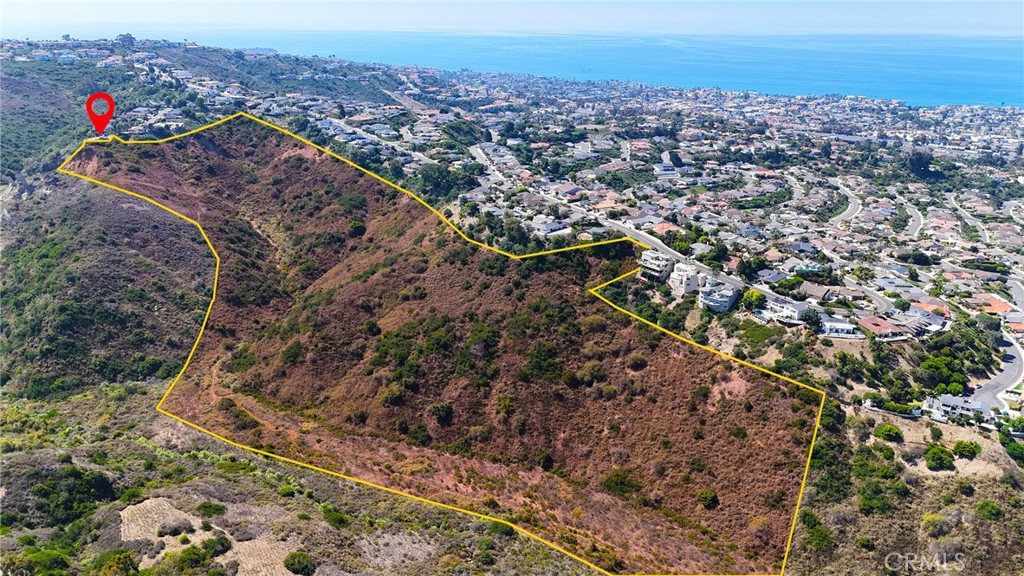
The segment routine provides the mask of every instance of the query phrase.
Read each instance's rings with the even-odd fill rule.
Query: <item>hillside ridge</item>
[[[483,244],[467,236],[434,208],[430,206],[416,195],[387,182],[386,180],[304,139],[274,125],[244,113],[240,113],[193,131],[161,141],[125,141],[113,135],[108,139],[86,140],[58,170],[66,174],[120,191],[147,201],[197,226],[217,262],[214,279],[214,295],[206,311],[203,327],[192,348],[185,365],[167,390],[157,407],[158,411],[236,446],[424,501],[426,501],[512,526],[529,536],[539,540],[580,561],[606,574],[623,570],[634,565],[646,567],[655,562],[652,557],[646,559],[608,560],[609,553],[602,549],[603,546],[616,548],[612,542],[601,541],[599,546],[591,546],[590,558],[584,558],[578,551],[574,552],[551,542],[516,524],[489,514],[481,513],[443,502],[409,494],[362,478],[359,478],[317,466],[315,463],[304,462],[263,449],[260,444],[253,446],[233,441],[211,429],[208,429],[163,407],[188,369],[203,340],[203,333],[212,327],[218,334],[219,343],[227,346],[226,351],[237,343],[233,343],[237,335],[243,344],[228,355],[220,354],[215,358],[212,350],[202,350],[204,363],[209,359],[210,373],[214,379],[226,363],[229,366],[242,367],[235,371],[232,367],[223,375],[225,377],[252,375],[255,377],[261,374],[258,367],[252,367],[262,361],[260,359],[277,357],[292,359],[291,361],[285,360],[272,370],[267,366],[266,374],[286,374],[281,371],[283,364],[294,366],[303,364],[316,364],[311,361],[318,352],[313,338],[304,339],[302,332],[293,332],[298,329],[290,326],[317,322],[318,318],[297,318],[312,309],[314,317],[320,308],[329,308],[317,299],[332,300],[341,286],[361,292],[363,301],[356,298],[354,301],[357,308],[368,308],[370,310],[391,310],[380,318],[370,317],[362,324],[362,330],[376,331],[379,335],[383,331],[385,335],[398,334],[410,341],[418,341],[421,337],[427,340],[434,334],[402,335],[402,331],[417,314],[393,303],[381,304],[382,292],[373,292],[370,288],[360,288],[366,285],[366,280],[379,276],[379,270],[373,270],[361,284],[354,284],[356,277],[365,272],[353,275],[349,280],[344,280],[345,275],[354,272],[349,258],[342,258],[344,251],[354,254],[359,252],[393,252],[389,257],[398,259],[389,266],[394,269],[396,277],[404,270],[406,276],[430,273],[432,259],[434,264],[441,264],[442,258],[438,258],[438,251],[447,245],[446,236],[459,235],[463,241],[499,254],[502,257],[515,261],[534,259],[534,262],[542,261],[545,257],[566,258],[571,259],[566,262],[579,269],[572,276],[582,281],[577,288],[570,287],[566,282],[561,283],[567,296],[548,301],[544,294],[533,300],[534,303],[543,300],[545,309],[538,311],[539,314],[553,314],[556,318],[566,318],[566,314],[571,314],[573,304],[564,299],[570,298],[587,284],[594,283],[593,272],[589,270],[595,258],[593,255],[583,255],[583,251],[612,250],[612,255],[616,255],[614,251],[623,245],[640,244],[627,238],[618,239],[519,256]],[[168,191],[179,185],[183,191],[187,187],[183,184],[190,177],[199,182],[204,176],[197,178],[182,173],[173,175],[178,180],[169,187],[166,180],[161,180],[159,185],[131,175],[146,171],[141,164],[130,164],[129,168],[123,172],[111,173],[110,176],[121,175],[110,179],[125,185],[118,185],[87,174],[100,174],[104,172],[96,152],[84,152],[87,144],[161,144],[227,123],[230,119],[246,118],[266,127],[269,127],[344,162],[347,166],[355,168],[361,173],[355,177],[345,176],[345,182],[360,187],[366,194],[359,195],[365,204],[358,206],[359,203],[351,199],[356,196],[347,196],[342,192],[338,202],[317,211],[320,206],[314,203],[309,214],[312,225],[308,227],[309,234],[315,229],[317,234],[324,233],[321,227],[316,226],[316,219],[323,217],[325,223],[329,221],[335,229],[328,232],[336,235],[326,239],[326,249],[324,244],[317,244],[310,253],[314,254],[313,260],[300,264],[305,267],[307,263],[312,272],[305,276],[295,270],[303,268],[292,265],[294,262],[282,262],[282,245],[274,245],[275,235],[281,233],[268,219],[265,207],[258,206],[259,198],[251,201],[254,205],[243,208],[251,210],[257,215],[246,219],[224,217],[214,209],[233,200],[235,192],[223,192],[223,199],[200,194],[172,196]],[[265,409],[268,401],[272,405],[276,402],[278,406],[298,406],[307,409],[327,399],[338,400],[337,396],[331,396],[330,386],[322,385],[316,395],[303,385],[300,389],[281,389],[280,386],[261,380],[262,383],[253,384],[251,382],[238,385],[245,393],[255,394],[258,402],[228,394],[217,396],[211,389],[211,399],[218,398],[219,411],[228,413],[220,419],[230,424],[233,418],[235,425],[240,420],[247,422],[246,417],[256,422],[257,425],[276,429],[280,436],[281,430],[288,428],[279,420],[275,423],[264,417],[268,415],[260,410]],[[216,221],[208,227],[217,232],[233,234],[239,238],[229,249],[227,264],[234,267],[229,271],[229,281],[223,295],[227,305],[246,310],[259,308],[259,316],[267,320],[262,324],[260,319],[252,318],[257,326],[208,326],[214,312],[214,303],[217,302],[217,284],[222,271],[221,258],[200,221],[203,216],[212,216]],[[443,315],[440,318],[449,318],[438,326],[437,331],[449,331],[462,325],[470,332],[469,338],[480,338],[477,343],[469,347],[471,356],[469,362],[472,368],[469,369],[475,383],[481,379],[494,378],[498,373],[508,373],[506,366],[497,366],[492,362],[490,366],[476,366],[495,352],[477,351],[473,346],[497,348],[497,344],[488,344],[491,337],[488,333],[479,334],[486,330],[480,327],[477,336],[473,336],[472,330],[477,330],[476,326],[484,325],[472,319],[465,321]],[[382,360],[364,359],[363,361],[354,358],[344,359],[330,358],[331,366],[341,366],[347,374],[360,365],[364,374],[372,367],[376,371],[379,367],[386,379],[394,378],[395,382],[402,382],[404,376],[400,375],[407,368],[406,360],[390,351],[383,353],[379,349],[375,358],[383,358]],[[439,244],[440,248],[427,247],[422,239],[416,246],[423,249],[416,251],[394,253],[394,247],[378,239],[390,239],[397,232],[390,228],[400,227],[396,222],[408,225],[410,230],[419,231],[425,237],[432,233],[437,237],[435,246]],[[210,142],[202,140],[199,144],[215,158],[204,168],[204,173],[214,177],[231,172],[227,151],[209,146]],[[322,168],[305,150],[282,151],[277,160],[293,163],[296,170],[312,170],[315,175]],[[479,254],[460,254],[456,258],[462,258],[464,266],[466,261],[476,260],[485,277],[502,278],[510,275],[506,271],[507,264],[499,264],[480,257]],[[417,200],[416,204],[425,206],[442,220],[451,229],[440,233],[426,223],[410,214],[409,199]],[[442,404],[429,405],[441,427],[430,426],[429,431],[426,426],[423,433],[429,440],[431,431],[440,438],[445,436],[445,429],[453,424],[461,427],[460,415],[452,416],[450,413],[445,417],[443,408],[435,413],[434,407]],[[728,394],[734,393],[742,396],[750,386],[748,380],[758,378],[755,372],[748,376],[745,372],[740,381],[733,381],[730,368],[724,372],[732,383],[720,390],[722,401],[725,401]],[[558,371],[543,363],[558,365],[558,359],[542,358],[540,367],[533,366],[524,375],[529,378],[548,380],[547,372]],[[438,381],[424,377],[441,371],[443,368],[424,361],[426,365],[413,370],[411,383],[419,386],[420,379],[428,382]],[[393,420],[368,408],[345,415],[346,418],[362,419],[364,423],[369,420],[375,422],[379,418],[382,422],[393,423]],[[778,568],[784,560],[792,534],[792,521],[786,537],[778,534],[767,539],[778,541],[776,546],[783,557],[765,565],[774,564]],[[405,193],[407,196],[397,200],[394,198],[377,199],[370,193],[371,187],[383,184],[387,187]],[[415,289],[416,283],[408,284],[406,287],[412,290],[406,295],[402,290],[392,290],[400,294],[399,302],[426,300],[428,297]],[[296,371],[305,371],[304,381],[316,381],[318,376],[337,374],[336,370],[317,371],[315,366],[295,368]],[[813,439],[821,411],[819,398],[805,397],[808,405],[815,404],[813,433],[806,440],[809,441]],[[551,276],[565,275],[558,266],[552,266],[548,261],[536,267],[544,269],[539,273]],[[687,567],[680,558],[672,562],[672,566],[684,566],[688,568],[707,569],[714,561],[699,561]],[[294,436],[294,433],[284,432],[283,435],[288,437],[292,452],[303,453],[307,448],[299,446],[299,439]],[[273,285],[267,286],[265,282],[250,291],[250,285],[245,282],[254,278],[263,283],[264,275],[278,279]],[[249,261],[255,261],[256,273],[249,274],[248,272],[234,270],[239,262],[243,262],[242,267],[249,266]],[[350,392],[359,390],[365,383],[347,382],[338,388]],[[606,284],[636,271],[621,272],[621,265],[627,258],[620,258],[619,271],[610,279],[604,278]],[[236,259],[238,250],[254,251],[258,253],[247,259]],[[655,325],[650,325],[664,333],[673,336],[676,340],[700,346]],[[267,341],[273,337],[289,340],[288,346],[283,348]],[[752,365],[733,359],[728,355],[713,349],[704,349],[744,365],[744,371]],[[721,559],[729,555],[723,551],[712,550],[711,557],[718,558],[717,562],[726,562]],[[353,333],[342,334],[342,337],[328,340],[336,342],[353,341]],[[383,219],[371,215],[376,208],[386,212],[386,215],[394,218]],[[382,426],[372,435],[378,443],[389,440],[381,436]],[[785,378],[791,387],[799,386],[818,393],[821,392]],[[375,399],[380,396],[376,390],[363,390],[369,398]],[[408,269],[402,268],[402,258],[414,259]],[[185,406],[185,412],[202,413],[197,406]],[[457,406],[480,404],[480,399],[471,399]],[[601,286],[587,290],[592,295],[611,304],[595,292]],[[631,399],[634,395],[630,388],[636,384],[622,384],[621,389],[630,389],[628,396]],[[590,388],[596,381],[608,381],[608,378],[593,378],[585,387]],[[138,188],[149,189],[151,196],[131,191]],[[464,396],[465,392],[446,392],[439,389],[438,394],[443,397],[446,393]],[[367,174],[379,182],[365,184],[366,180],[361,177]],[[737,567],[730,563],[743,562],[734,558],[723,564],[717,565]],[[639,319],[629,312],[612,305],[618,312]],[[351,424],[351,420],[332,423],[331,427]],[[287,187],[280,193],[293,196],[296,193]],[[68,169],[69,164],[82,167],[82,172]],[[292,235],[293,240],[302,238],[306,231]],[[655,342],[652,349],[664,347],[664,342]],[[766,384],[764,396],[771,398],[767,391],[773,388]],[[296,246],[296,253],[305,253],[300,244]],[[415,435],[408,431],[400,433],[415,439]],[[166,204],[153,198],[162,195]],[[622,390],[607,393],[618,397]],[[757,367],[759,372],[779,376]],[[799,393],[793,391],[786,393],[799,398]],[[421,392],[418,390],[405,389],[415,395]],[[261,180],[254,174],[254,186]],[[644,366],[634,372],[644,371],[647,361],[644,360]],[[268,330],[277,333],[268,339]],[[261,229],[256,222],[266,225],[266,230]],[[746,566],[748,569],[756,569],[754,563]],[[707,401],[713,410],[716,402]],[[630,499],[635,489],[627,490]],[[634,331],[631,328],[626,331],[633,337]],[[414,455],[419,452],[413,448],[409,453]],[[502,396],[497,396],[500,410]],[[293,430],[302,426],[301,422],[295,421],[297,425]],[[801,467],[805,478],[806,464]],[[248,346],[248,352],[237,354]],[[565,380],[565,374],[555,374]],[[489,286],[479,291],[483,293],[489,289]],[[286,422],[290,420],[287,415],[282,419]],[[785,497],[794,500],[792,493]],[[368,266],[365,271],[370,271],[374,266]],[[508,421],[514,411],[509,411]],[[554,321],[558,326],[563,320]],[[369,329],[369,322],[376,328]],[[432,293],[429,302],[434,303]],[[665,440],[661,441],[662,446],[667,445]],[[399,238],[406,232],[397,233]],[[514,448],[515,441],[508,444]],[[280,335],[287,332],[288,338]],[[557,358],[557,352],[550,354]],[[691,469],[697,466],[691,462]],[[437,284],[426,283],[429,287]],[[386,288],[394,288],[393,283]],[[334,210],[340,205],[344,208]],[[694,351],[682,352],[684,355]],[[442,424],[443,419],[450,422]],[[373,189],[376,194],[381,190]],[[404,409],[397,405],[393,408]],[[223,164],[218,164],[220,160],[224,160]],[[230,400],[231,405],[223,401]],[[301,162],[293,159],[302,158]],[[247,198],[239,193],[240,198]],[[582,367],[575,372],[582,372]],[[400,395],[404,390],[397,390]],[[689,522],[682,522],[685,527]],[[189,381],[189,385],[197,384]],[[447,411],[451,411],[451,403]],[[798,490],[796,498],[802,490]],[[297,338],[290,337],[298,334]],[[690,400],[692,407],[694,400]]]

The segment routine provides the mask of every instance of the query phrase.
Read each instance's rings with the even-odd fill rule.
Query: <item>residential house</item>
[[[822,325],[821,334],[830,338],[853,339],[862,339],[867,338],[861,333],[856,324],[846,319],[822,313],[821,318]]]
[[[781,323],[790,324],[798,324],[802,323],[799,319],[800,314],[807,310],[808,306],[806,303],[787,299],[773,298],[769,297],[766,302],[765,307],[766,316]]]
[[[698,292],[698,304],[700,308],[719,313],[726,312],[731,309],[738,299],[740,295],[740,290],[736,288],[717,283],[713,287],[709,282],[709,286],[703,289]]]
[[[700,275],[695,266],[682,262],[674,264],[674,268],[668,280],[668,284],[674,295],[681,296],[690,293],[697,292],[700,288]]]
[[[772,284],[785,279],[788,277],[785,273],[771,269],[765,269],[758,271],[757,276],[764,284]]]
[[[639,261],[641,268],[640,273],[641,277],[659,281],[665,281],[673,270],[673,258],[656,250],[646,250],[641,253]]]
[[[885,319],[877,316],[866,316],[858,319],[858,324],[877,338],[884,341],[892,341],[896,340],[907,339],[908,335],[905,329],[897,326]]]

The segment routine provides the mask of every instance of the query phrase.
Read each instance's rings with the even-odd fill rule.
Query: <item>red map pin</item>
[[[87,100],[86,105],[86,110],[97,132],[101,135],[109,123],[114,113],[115,105],[113,98],[108,94],[101,92],[93,93]],[[93,105],[98,100],[104,100],[107,104],[107,109],[105,113],[101,114],[94,112]]]

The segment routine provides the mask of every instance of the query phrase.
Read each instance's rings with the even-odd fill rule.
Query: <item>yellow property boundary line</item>
[[[472,239],[441,213],[416,194],[403,188],[333,152],[283,128],[245,112],[239,112],[195,129],[163,139],[151,140],[125,140],[115,135],[104,138],[86,138],[78,147],[55,171],[138,198],[172,214],[196,227],[215,258],[215,266],[211,301],[207,308],[197,337],[182,368],[162,396],[155,409],[160,413],[231,446],[242,450],[343,479],[417,501],[504,525],[575,560],[605,576],[738,576],[705,574],[691,575],[617,574],[608,571],[529,531],[506,520],[417,496],[368,481],[238,443],[165,410],[162,406],[189,366],[203,335],[216,299],[221,259],[200,223],[147,196],[69,170],[65,168],[89,143],[158,144],[186,137],[238,118],[245,118],[278,131],[318,150],[397,190],[408,195],[427,208],[467,242],[516,260],[621,242],[630,242],[647,250],[651,247],[629,236],[522,255],[513,254]],[[739,576],[783,576],[787,562],[809,469],[811,452],[816,440],[825,399],[825,393],[815,388],[683,337],[653,323],[613,303],[599,293],[601,289],[636,273],[632,271],[587,291],[616,310],[679,340],[788,382],[820,393],[822,397],[783,559],[781,572],[777,575],[752,575],[744,574]]]

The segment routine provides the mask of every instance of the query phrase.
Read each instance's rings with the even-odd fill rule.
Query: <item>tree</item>
[[[698,492],[697,495],[698,502],[706,509],[712,509],[718,506],[719,500],[716,491],[712,489],[703,489]]]
[[[99,571],[100,576],[129,576],[137,574],[139,569],[133,552],[125,550],[113,550],[109,555],[105,554],[100,557],[101,560],[105,559]]]
[[[115,40],[123,46],[129,48],[133,47],[136,43],[136,39],[132,35],[127,33],[117,35]]]
[[[283,562],[285,568],[294,574],[305,576],[311,576],[316,572],[317,565],[310,555],[301,551],[293,551],[286,556]]]
[[[1001,325],[1001,317],[982,312],[975,317],[978,327],[984,330],[992,332],[999,332]]]
[[[822,327],[822,322],[820,313],[815,309],[811,308],[807,308],[799,314],[798,319],[803,322],[810,329],[815,332],[819,332]]]
[[[925,149],[916,149],[906,156],[906,164],[910,172],[919,177],[927,177],[931,175],[931,171],[930,167],[933,157],[932,153]]]
[[[852,270],[851,273],[854,277],[861,281],[866,281],[874,279],[876,276],[875,272],[872,268],[865,266],[858,266]]]
[[[453,407],[448,403],[442,403],[431,406],[430,412],[435,418],[438,424],[445,426],[451,424],[453,417]]]
[[[981,447],[979,443],[971,441],[958,440],[953,447],[952,452],[957,458],[961,458],[972,459],[976,456],[981,453]]]
[[[928,469],[934,471],[951,470],[956,469],[953,460],[953,456],[950,451],[940,444],[930,444],[925,454],[925,462]]]
[[[910,308],[911,304],[907,299],[903,298],[899,298],[893,302],[893,306],[898,310],[905,312]]]
[[[763,307],[767,301],[767,297],[760,291],[751,288],[745,291],[742,298],[742,305],[749,310],[754,310]]]
[[[391,182],[399,182],[404,176],[404,170],[400,161],[393,159],[386,164],[384,176]]]
[[[920,277],[919,273],[915,267],[911,266],[908,269],[908,278],[912,281],[919,281]]]

